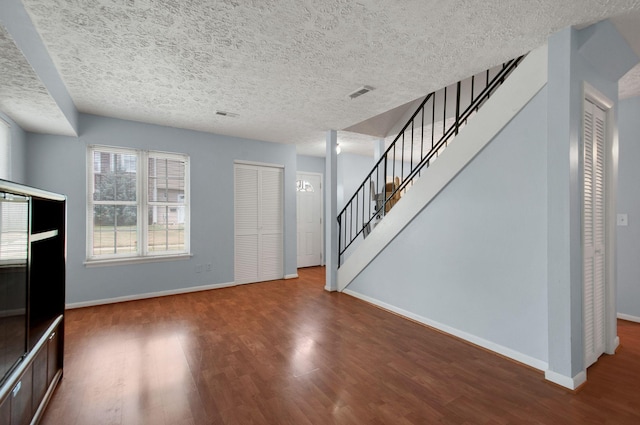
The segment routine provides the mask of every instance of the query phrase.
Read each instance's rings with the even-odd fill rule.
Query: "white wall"
[[[233,165],[235,160],[241,160],[284,165],[285,205],[284,245],[285,249],[285,274],[296,274],[296,210],[295,188],[296,158],[294,146],[255,141],[89,115],[80,115],[81,133],[79,138],[33,134],[28,134],[27,148],[28,162],[28,184],[68,196],[68,214],[67,303],[78,303],[214,284],[231,283],[234,279],[234,222]],[[118,146],[186,153],[191,159],[191,249],[193,256],[190,260],[86,268],[83,264],[85,259],[86,221],[86,151],[89,144]],[[212,263],[212,271],[196,273],[196,264]]]
[[[350,285],[349,290],[503,347],[543,363],[547,361],[546,223],[546,91],[544,88],[506,127]]]
[[[631,98],[619,102],[619,135],[620,145],[618,195],[617,212],[628,214],[628,226],[617,226],[617,295],[618,313],[640,321],[640,192],[640,168],[638,164],[640,160],[640,97]]]

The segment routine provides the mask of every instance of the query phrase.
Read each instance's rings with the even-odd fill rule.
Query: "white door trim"
[[[245,165],[256,166],[263,167],[278,168],[284,169],[285,167],[283,164],[267,163],[253,161],[239,160],[234,160],[234,164]]]

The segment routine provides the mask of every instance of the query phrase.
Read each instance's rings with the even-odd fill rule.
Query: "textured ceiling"
[[[638,56],[640,58],[640,11],[636,11],[627,13],[623,15],[613,18],[612,21],[618,30]],[[623,99],[636,96],[640,96],[640,63],[619,80],[619,97]]]
[[[50,132],[56,134],[75,136],[74,131],[43,84],[4,28],[0,26],[0,110],[8,114],[22,129],[33,132]]]
[[[324,155],[325,130],[346,128],[408,102],[434,90],[526,52],[544,43],[550,34],[566,26],[590,23],[640,8],[639,0],[601,1],[505,0],[411,0],[407,1],[293,0],[22,0],[79,111],[89,113],[276,142],[296,144],[299,153]],[[340,135],[344,151],[372,153],[370,139],[348,133]],[[346,96],[366,83],[377,90],[352,101]],[[235,118],[216,116],[217,109],[238,114]]]

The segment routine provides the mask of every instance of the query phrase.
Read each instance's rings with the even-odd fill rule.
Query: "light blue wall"
[[[338,213],[342,210],[347,202],[351,198],[362,183],[365,177],[372,169],[374,165],[374,159],[370,157],[356,154],[342,153],[337,157],[337,184],[338,198],[337,202],[338,208]]]
[[[21,183],[25,183],[26,179],[25,171],[26,167],[26,155],[25,151],[26,147],[26,134],[13,120],[3,113],[0,113],[0,118],[10,125],[10,163],[11,181]]]
[[[349,286],[351,290],[542,361],[547,359],[546,224],[546,89],[543,89],[511,122],[391,243]]]
[[[584,91],[583,83],[586,82],[612,101],[614,113],[617,117],[618,80],[621,71],[618,66],[610,67],[607,63],[613,60],[620,60],[622,64],[632,64],[627,56],[636,56],[609,21],[604,21],[580,31],[571,28],[563,29],[549,38],[548,83],[548,111],[547,115],[548,135],[547,177],[548,187],[548,239],[549,371],[569,379],[581,380],[580,375],[584,370],[582,263],[582,203],[581,164],[582,141],[581,131]],[[616,170],[610,170],[614,180]],[[615,191],[606,195],[615,197]]]
[[[310,172],[324,175],[325,169],[325,157],[320,157],[301,155],[297,155],[297,171]]]
[[[640,160],[640,97],[631,98],[619,102],[619,135],[620,145],[617,213],[628,213],[628,227],[617,226],[617,293],[618,313],[632,316],[640,320],[640,192],[640,168],[638,164]]]
[[[73,303],[127,296],[212,284],[234,282],[234,202],[233,168],[235,160],[251,161],[284,165],[285,203],[284,245],[285,249],[285,274],[296,274],[296,212],[295,189],[296,155],[294,146],[255,141],[82,114],[80,138],[32,134],[28,135],[27,152],[29,160],[27,170],[28,184],[68,195],[68,224],[67,303]],[[93,144],[186,153],[191,157],[191,249],[193,256],[190,260],[86,268],[83,264],[86,254],[86,162],[87,146]],[[212,271],[196,273],[196,264],[213,263]]]

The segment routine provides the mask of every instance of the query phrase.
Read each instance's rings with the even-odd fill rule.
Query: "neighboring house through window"
[[[189,156],[181,154],[97,146],[90,146],[88,157],[88,197],[87,224],[88,228],[87,255],[88,262],[100,260],[135,259],[189,254]]]

